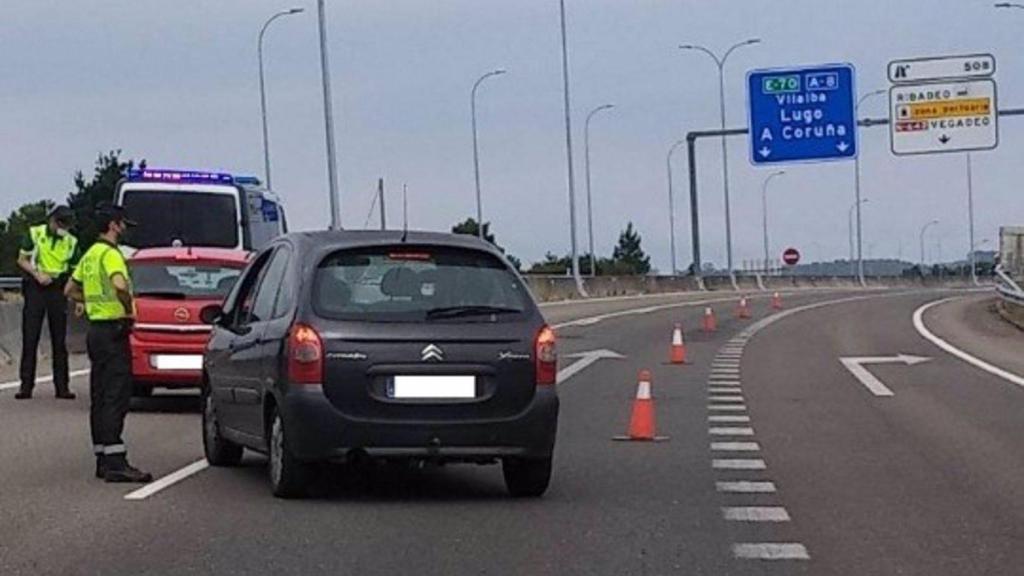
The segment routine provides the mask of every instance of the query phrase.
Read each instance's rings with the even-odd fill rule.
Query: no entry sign
[[[794,248],[787,248],[784,252],[782,257],[785,264],[792,266],[796,265],[800,259],[800,254],[798,250]]]

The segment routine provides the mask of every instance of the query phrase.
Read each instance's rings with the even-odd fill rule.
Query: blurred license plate
[[[201,370],[203,363],[203,355],[182,355],[155,355],[151,356],[151,365],[158,370]]]
[[[476,397],[476,376],[395,376],[390,396],[397,399],[467,399]]]

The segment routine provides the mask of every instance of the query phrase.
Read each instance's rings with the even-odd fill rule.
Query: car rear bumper
[[[335,409],[319,389],[290,390],[282,402],[282,416],[284,420],[290,449],[295,456],[303,460],[344,460],[358,452],[374,458],[397,459],[412,458],[445,461],[485,461],[503,457],[546,458],[552,455],[556,438],[559,401],[555,388],[538,388],[532,402],[520,413],[508,418],[479,421],[383,421],[352,419]]]
[[[186,357],[184,358],[202,357],[205,349],[205,342],[166,342],[144,341],[134,337],[130,338],[132,357],[132,374],[135,381],[142,384],[172,388],[197,388],[201,386],[202,378],[202,369],[159,369],[155,366],[154,357],[159,356]]]

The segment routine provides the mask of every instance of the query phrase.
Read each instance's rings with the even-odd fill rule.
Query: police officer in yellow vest
[[[87,339],[88,355],[91,363],[90,382],[91,409],[90,420],[93,447],[96,458],[96,476],[110,482],[151,482],[152,476],[129,465],[122,435],[132,393],[131,355],[129,338],[134,312],[130,276],[125,259],[118,246],[119,239],[133,223],[125,217],[122,207],[101,204],[97,212],[97,222],[101,232],[98,239],[83,256],[65,289],[67,296],[78,302],[84,302],[89,324]]]
[[[79,254],[77,240],[70,232],[74,213],[67,206],[56,206],[47,214],[47,222],[30,228],[20,246],[18,265],[25,274],[22,285],[24,300],[22,319],[22,351],[20,367],[21,388],[14,398],[21,400],[32,398],[35,381],[37,354],[44,318],[48,321],[51,342],[53,379],[57,399],[74,399],[75,395],[69,389],[68,355],[66,345],[67,317],[67,301],[64,295],[64,285],[74,266]]]

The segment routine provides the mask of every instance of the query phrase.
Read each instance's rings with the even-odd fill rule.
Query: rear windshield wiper
[[[147,297],[171,299],[186,299],[187,295],[181,292],[167,291],[141,291],[136,293],[136,296]]]
[[[426,319],[450,318],[466,316],[501,314],[515,314],[525,312],[521,309],[508,307],[500,307],[484,305],[463,305],[459,306],[441,307],[431,309],[426,311]]]

